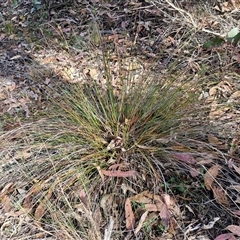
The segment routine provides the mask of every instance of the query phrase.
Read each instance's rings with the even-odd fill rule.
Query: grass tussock
[[[168,157],[171,152],[182,151],[191,151],[191,146],[187,145],[184,139],[188,130],[181,120],[187,121],[191,114],[192,104],[196,104],[196,96],[194,88],[189,88],[190,78],[185,79],[173,74],[163,75],[153,74],[149,70],[136,77],[129,73],[118,78],[118,86],[112,84],[113,80],[109,70],[109,61],[103,56],[103,65],[105,66],[100,79],[104,79],[103,84],[88,78],[84,84],[70,83],[62,87],[55,86],[51,96],[53,107],[47,118],[21,129],[21,143],[15,151],[22,153],[13,163],[19,167],[10,169],[8,174],[13,174],[16,181],[20,181],[20,185],[27,187],[27,194],[23,196],[21,208],[27,209],[40,226],[45,228],[50,235],[57,229],[61,229],[61,234],[68,239],[101,239],[111,218],[114,222],[112,233],[110,234],[112,238],[119,239],[127,234],[125,230],[124,202],[126,198],[136,193],[151,189],[155,186],[155,191],[161,192],[162,172],[164,164],[168,164],[173,160]],[[32,143],[30,148],[24,148],[24,143]],[[9,156],[13,153],[13,148],[8,148]],[[144,231],[140,234],[150,234]],[[155,222],[160,221],[156,217]]]

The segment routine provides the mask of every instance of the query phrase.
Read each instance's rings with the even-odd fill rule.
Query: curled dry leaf
[[[211,167],[204,175],[204,183],[207,190],[211,190],[212,186],[213,183],[215,179],[218,174],[218,173],[221,168],[219,165],[215,165]]]
[[[127,198],[125,202],[125,211],[126,225],[126,229],[129,230],[133,230],[135,226],[135,218],[132,210],[130,198]]]

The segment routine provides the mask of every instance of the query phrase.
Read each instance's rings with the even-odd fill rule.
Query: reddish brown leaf
[[[133,170],[131,171],[121,171],[117,170],[113,171],[101,170],[102,174],[106,176],[115,177],[127,177],[136,176],[137,174],[137,172]]]
[[[238,216],[240,216],[240,211],[234,211],[233,213]]]
[[[222,234],[215,238],[214,240],[236,240],[236,238],[232,235],[234,234],[228,233],[224,234]]]
[[[159,215],[161,219],[161,223],[164,227],[168,227],[170,218],[170,214],[168,208],[166,204],[164,204],[160,213],[159,214]]]
[[[193,177],[197,177],[200,173],[200,169],[192,168],[190,168],[190,172],[189,170],[191,176]]]
[[[190,164],[195,164],[196,162],[196,161],[192,155],[188,153],[175,153],[171,155],[172,157],[183,162]]]
[[[225,228],[230,231],[235,235],[239,237],[240,237],[240,226],[234,225],[230,225]]]
[[[130,198],[127,198],[125,202],[125,211],[126,225],[126,229],[129,230],[133,230],[135,226],[135,218],[132,210]]]
[[[81,190],[79,194],[79,197],[81,201],[85,206],[86,207],[88,208],[87,196],[84,190]]]
[[[220,204],[226,205],[227,206],[229,205],[225,192],[223,191],[224,190],[218,187],[212,187],[212,189],[214,196],[215,200]]]
[[[23,202],[23,208],[30,209],[32,208],[32,204],[31,201],[32,195],[36,194],[41,191],[42,187],[43,189],[43,184],[37,183],[35,184],[31,187],[29,192],[28,193],[25,197],[24,201]]]
[[[215,165],[211,167],[204,175],[204,183],[207,190],[211,190],[212,186],[213,183],[215,179],[218,174],[218,173],[221,168],[219,165]]]
[[[46,206],[45,205],[45,201],[42,201],[38,206],[36,209],[34,216],[35,216],[36,220],[40,220],[44,214],[45,212]]]

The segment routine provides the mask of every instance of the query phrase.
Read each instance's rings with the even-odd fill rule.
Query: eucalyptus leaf
[[[205,43],[204,43],[203,47],[206,48],[212,48],[221,46],[225,41],[223,38],[219,37],[216,37],[210,40]]]
[[[230,30],[227,34],[226,38],[227,40],[232,39],[239,33],[239,29],[238,28],[234,28]]]
[[[237,44],[240,39],[240,31],[233,39],[233,45],[237,45]]]

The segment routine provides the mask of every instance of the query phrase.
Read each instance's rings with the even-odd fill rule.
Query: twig
[[[187,15],[189,18],[189,19],[186,20],[189,20],[190,18],[190,22],[191,22],[194,27],[195,28],[199,27],[198,26],[194,20],[193,19],[191,15],[191,14],[180,8],[176,7],[173,3],[168,0],[166,0],[164,1],[168,4],[174,9],[181,13],[181,16],[182,14],[185,19]]]
[[[107,229],[105,229],[104,240],[110,240],[111,239],[111,235],[113,227],[114,221],[111,215],[110,217],[110,221]]]

